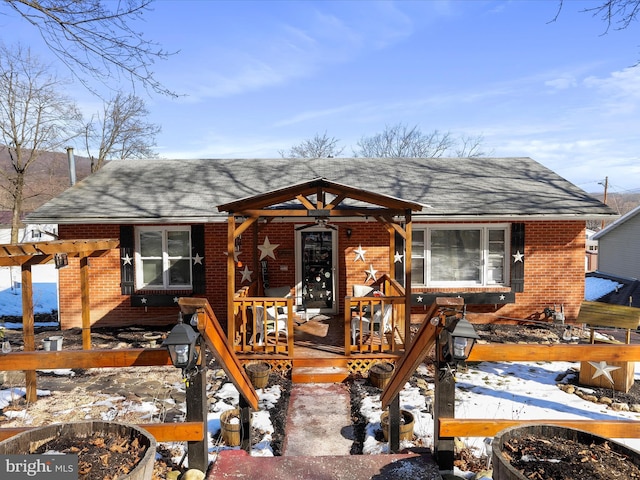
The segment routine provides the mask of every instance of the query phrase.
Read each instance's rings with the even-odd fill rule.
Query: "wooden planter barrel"
[[[519,438],[531,436],[552,441],[571,441],[587,445],[607,443],[612,452],[616,452],[625,456],[636,465],[640,465],[640,453],[621,444],[585,431],[553,425],[536,424],[511,427],[500,432],[494,437],[492,445],[493,480],[530,480],[511,465],[510,455],[505,452],[504,444]]]
[[[144,455],[129,473],[118,477],[118,480],[152,480],[156,451],[156,439],[145,430],[137,426],[123,423],[95,421],[86,422],[75,422],[64,424],[55,424],[37,428],[20,433],[0,442],[0,454],[7,455],[15,455],[32,454],[42,447],[59,438],[69,439],[71,443],[75,440],[90,437],[97,433],[107,437],[111,434],[115,437],[121,437],[133,440],[137,439],[138,443],[145,449]],[[78,460],[82,461],[81,453]]]
[[[406,410],[400,410],[400,430],[399,439],[409,441],[413,440],[414,417],[412,413]],[[389,414],[387,410],[381,414],[381,419],[380,421],[385,441],[388,441],[389,435],[389,422],[388,418]]]
[[[255,389],[264,388],[267,386],[271,369],[270,363],[264,362],[256,362],[245,365],[245,369],[250,380]]]
[[[232,409],[224,412],[220,415],[221,432],[224,443],[228,446],[239,446],[241,441],[241,434],[240,409]]]
[[[369,380],[372,385],[378,388],[383,389],[385,388],[393,374],[395,368],[393,364],[389,362],[380,362],[372,366],[369,371]]]

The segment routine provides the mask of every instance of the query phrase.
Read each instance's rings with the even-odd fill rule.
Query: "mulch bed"
[[[140,444],[137,438],[124,437],[112,434],[105,435],[99,432],[85,438],[75,438],[60,436],[43,445],[34,453],[41,454],[49,452],[78,455],[78,480],[114,480],[122,476],[127,475],[135,468],[146,453],[146,447]]]
[[[636,464],[624,454],[612,450],[609,442],[585,444],[568,439],[562,439],[558,438],[546,439],[530,435],[521,436],[503,443],[503,453],[509,454],[509,463],[525,477],[532,480],[581,480],[640,479],[640,470]]]

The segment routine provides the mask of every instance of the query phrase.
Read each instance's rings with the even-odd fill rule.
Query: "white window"
[[[138,289],[150,288],[157,289],[191,289],[191,267],[192,263],[190,229],[182,227],[136,227],[136,285]]]
[[[508,285],[508,261],[509,229],[507,225],[491,225],[444,225],[430,226],[423,229],[417,227],[412,234],[412,284],[434,287]]]

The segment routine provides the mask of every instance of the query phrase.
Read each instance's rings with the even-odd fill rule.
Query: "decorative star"
[[[396,251],[394,255],[394,263],[402,263],[402,262],[404,255],[397,251]]]
[[[511,256],[514,258],[514,263],[520,262],[524,262],[523,261],[524,254],[522,254],[519,250],[516,252],[517,253]]]
[[[365,270],[365,273],[367,273],[367,277],[365,281],[369,281],[370,279],[374,281],[376,281],[376,277],[375,274],[377,273],[377,269],[376,271],[371,263],[370,266],[368,270]]]
[[[506,295],[502,294],[499,296],[499,300],[505,300],[505,296]]]
[[[179,300],[179,297],[175,296],[174,298],[173,296],[173,302],[177,304]]]
[[[242,276],[241,283],[246,281],[251,282],[251,276],[253,272],[254,271],[249,270],[247,265],[244,269],[241,273],[242,273]]]
[[[588,363],[596,369],[593,375],[592,379],[594,379],[602,375],[603,375],[614,385],[614,381],[611,376],[610,372],[622,368],[617,366],[609,366],[606,361],[594,362],[589,361]]]
[[[260,258],[258,259],[262,260],[264,257],[269,256],[273,258],[275,261],[275,255],[274,250],[280,245],[278,244],[272,244],[268,241],[270,240],[266,236],[263,245],[257,247],[261,252]]]
[[[205,258],[201,256],[197,252],[194,258],[193,257],[194,265],[198,264],[202,265],[202,260]]]
[[[124,257],[121,257],[122,262],[123,260],[123,265],[132,265],[132,262],[133,258],[129,256],[128,252]]]
[[[144,297],[140,299],[141,303],[141,304],[146,305],[147,303],[147,298]]]
[[[423,298],[422,296],[418,296],[416,300],[417,300],[418,303],[422,303],[423,302]]]
[[[361,245],[358,246],[358,249],[354,250],[355,254],[356,252],[356,258],[355,256],[354,262],[359,260],[360,258],[364,263],[365,259],[365,256],[366,250],[363,250]]]

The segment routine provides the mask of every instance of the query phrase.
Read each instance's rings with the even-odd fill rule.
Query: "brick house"
[[[262,294],[265,287],[294,286],[296,303],[315,313],[340,314],[354,285],[366,284],[390,270],[390,261],[399,272],[410,268],[412,317],[418,318],[436,296],[464,296],[471,321],[486,322],[527,318],[544,319],[546,306],[562,305],[568,321],[576,318],[584,293],[585,221],[610,219],[616,215],[611,209],[531,158],[462,158],[412,159],[329,158],[325,159],[233,159],[114,161],[28,215],[29,223],[58,223],[60,239],[117,238],[121,248],[101,257],[90,258],[91,324],[97,327],[174,324],[178,313],[174,300],[181,296],[205,296],[221,321],[227,316],[228,234],[229,212],[217,208],[247,198],[254,198],[319,178],[366,193],[419,206],[412,211],[411,259],[404,258],[404,245],[399,238],[394,252],[390,250],[388,225],[398,220],[389,217],[387,225],[374,215],[335,216],[288,216],[289,203],[270,206],[284,213],[259,222],[235,240],[237,267],[233,275],[236,288],[256,282]],[[62,329],[81,326],[81,305],[77,268],[60,269],[59,305]],[[71,268],[78,260],[69,258]]]

